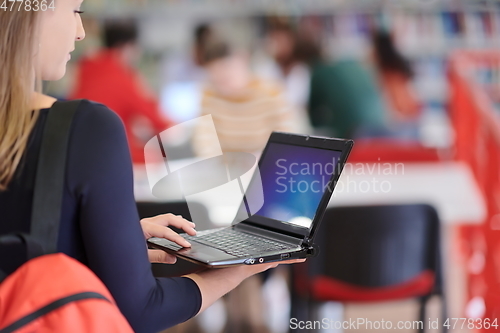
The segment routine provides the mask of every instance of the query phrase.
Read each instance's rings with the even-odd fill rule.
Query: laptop
[[[318,249],[314,245],[314,235],[321,221],[336,184],[353,145],[352,140],[311,136],[277,132],[273,131],[259,160],[259,175],[254,174],[244,195],[236,216],[232,225],[225,227],[200,231],[194,237],[184,233],[180,234],[191,243],[191,247],[184,248],[173,242],[162,238],[149,238],[148,243],[151,247],[161,249],[180,258],[212,268],[245,264],[249,265],[293,259],[305,258],[315,255]],[[258,202],[258,197],[263,195],[261,207],[250,215],[249,202]]]

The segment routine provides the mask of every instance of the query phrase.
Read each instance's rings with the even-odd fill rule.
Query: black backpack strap
[[[13,233],[9,234],[0,236],[0,245],[6,245],[17,244],[22,243],[26,249],[27,256],[27,260],[29,260],[39,256],[44,255],[43,249],[39,243],[30,235],[23,233]]]
[[[26,249],[27,259],[26,257],[26,261],[44,254],[43,250],[39,243],[33,238],[29,235],[24,233],[13,233],[9,234],[0,236],[0,246],[7,246],[12,245],[23,244]],[[8,276],[4,271],[0,269],[0,283]]]
[[[67,152],[70,130],[74,115],[81,100],[74,100],[76,101],[55,102],[49,111],[44,130],[36,174],[31,220],[31,234],[41,245],[46,254],[57,252],[58,233],[62,207]]]

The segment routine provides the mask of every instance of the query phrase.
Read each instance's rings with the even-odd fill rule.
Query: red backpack
[[[16,233],[0,236],[0,246],[24,246],[27,254],[27,262],[5,278],[6,273],[0,270],[0,279],[5,277],[0,285],[0,333],[67,332],[85,332],[128,333],[133,331],[129,324],[118,308],[107,288],[91,270],[79,262],[56,251],[65,172],[66,154],[71,123],[80,101],[56,102],[49,111],[44,131],[36,175],[30,234]]]

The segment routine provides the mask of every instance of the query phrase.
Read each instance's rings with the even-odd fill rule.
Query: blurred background
[[[417,320],[418,300],[443,294],[448,304],[446,317],[441,312],[442,300],[431,299],[426,318],[499,318],[500,312],[500,89],[500,2],[481,0],[91,0],[85,0],[82,7],[86,38],[77,44],[65,79],[45,85],[48,94],[61,98],[86,98],[106,104],[121,116],[125,124],[135,167],[137,203],[153,200],[144,188],[143,149],[145,143],[159,131],[202,115],[212,115],[222,151],[246,151],[259,154],[272,130],[350,138],[357,140],[350,162],[368,165],[404,163],[404,174],[378,174],[379,179],[391,183],[391,193],[346,193],[332,199],[332,206],[398,205],[427,203],[436,209],[440,220],[441,235],[438,241],[442,254],[443,285],[426,295],[409,293],[405,300],[377,299],[377,303],[324,297],[315,307],[316,318],[370,318],[374,320]],[[281,269],[251,281],[200,316],[173,330],[192,332],[288,332],[290,317],[302,311],[293,309],[302,292],[311,301],[316,295],[310,291],[296,290],[294,283],[299,273]],[[168,137],[167,154],[172,161],[214,155],[214,146],[208,139],[207,128],[185,126]],[[224,208],[207,207],[210,221],[215,225],[224,225]],[[475,325],[448,328],[453,332],[470,332],[487,330]]]

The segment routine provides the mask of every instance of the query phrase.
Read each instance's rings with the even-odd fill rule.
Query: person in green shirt
[[[317,59],[311,63],[310,93],[308,107],[311,124],[322,134],[345,138],[351,138],[383,136],[388,134],[386,116],[382,97],[377,87],[375,79],[369,69],[360,62],[355,60],[341,60],[334,62],[328,62]]]
[[[317,134],[348,138],[391,136],[383,96],[377,85],[375,74],[369,65],[354,59],[346,59],[334,61],[328,61],[324,59],[320,45],[315,35],[289,26],[281,29],[289,33],[294,43],[290,62],[300,62],[309,65],[310,77],[309,96],[307,106],[310,122]]]
[[[273,58],[285,75],[295,66],[305,64],[309,72],[309,80],[306,106],[308,115],[315,134],[347,138],[392,136],[382,93],[378,86],[375,73],[370,65],[357,60],[351,59],[328,61],[323,58],[319,40],[318,33],[300,26],[294,26],[290,23],[275,20],[270,23],[268,34],[274,34]]]

